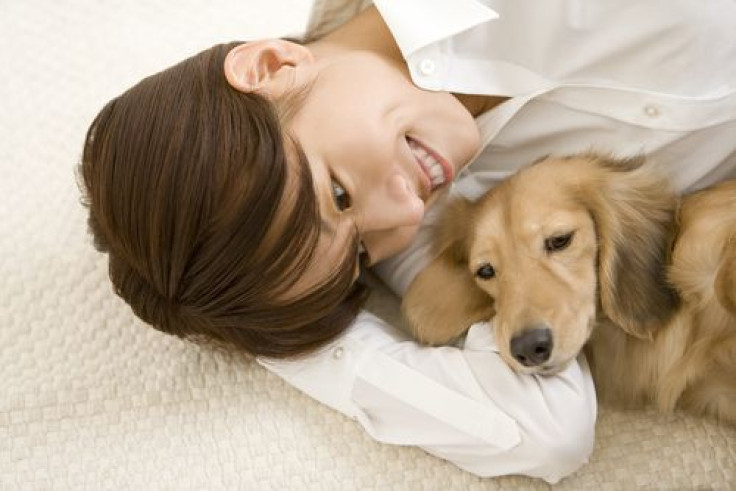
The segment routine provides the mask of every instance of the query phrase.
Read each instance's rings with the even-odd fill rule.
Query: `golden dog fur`
[[[496,342],[505,361],[518,372],[548,375],[563,369],[585,347],[601,400],[630,406],[651,403],[666,411],[681,408],[736,424],[736,180],[678,199],[662,175],[641,159],[618,160],[587,154],[561,158],[548,158],[527,167],[473,203],[458,200],[448,208],[436,238],[438,257],[414,280],[402,303],[403,312],[417,339],[430,344],[446,344],[463,333],[472,323],[492,318]],[[548,326],[554,341],[548,361],[533,367],[521,365],[510,352],[511,339],[530,326]]]

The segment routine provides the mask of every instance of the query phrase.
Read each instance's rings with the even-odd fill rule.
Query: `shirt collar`
[[[497,13],[477,0],[373,0],[375,5],[391,31],[405,59],[419,49],[485,22],[498,18]]]

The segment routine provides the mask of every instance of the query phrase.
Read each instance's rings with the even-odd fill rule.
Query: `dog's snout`
[[[553,339],[551,330],[546,327],[535,326],[522,331],[522,332],[511,339],[510,346],[512,356],[523,365],[528,367],[540,365],[549,359],[553,348]]]

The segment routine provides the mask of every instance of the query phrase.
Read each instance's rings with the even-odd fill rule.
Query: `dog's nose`
[[[510,346],[512,356],[524,366],[537,366],[548,360],[551,354],[553,346],[553,337],[550,329],[546,327],[536,327],[526,329],[511,339]]]

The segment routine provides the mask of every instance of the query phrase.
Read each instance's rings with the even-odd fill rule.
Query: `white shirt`
[[[542,156],[595,150],[623,157],[644,152],[667,172],[680,189],[701,187],[736,174],[736,1],[724,0],[374,0],[406,59],[414,83],[424,89],[506,96],[510,99],[477,119],[484,145],[470,166],[459,175],[452,191],[473,199],[522,166]],[[596,406],[591,376],[583,356],[556,377],[517,376],[500,358],[488,323],[472,325],[462,346],[437,348],[423,347],[369,313],[362,313],[348,331],[321,352],[299,361],[259,360],[262,364],[314,398],[358,421],[373,438],[386,443],[416,445],[480,476],[524,474],[555,482],[580,467],[592,452]],[[418,271],[430,260],[428,243],[440,203],[426,217],[416,241],[408,250],[375,268],[397,294],[404,292]]]

